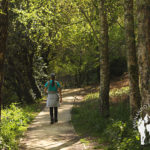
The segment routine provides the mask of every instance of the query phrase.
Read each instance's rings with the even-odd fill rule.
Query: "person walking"
[[[51,77],[50,81],[46,82],[44,90],[46,94],[47,92],[48,94],[47,100],[46,107],[49,107],[50,115],[51,124],[56,123],[54,122],[58,122],[58,108],[60,105],[61,102],[62,104],[62,96],[60,83],[57,81],[55,81],[55,73],[51,73],[50,77],[51,75]]]

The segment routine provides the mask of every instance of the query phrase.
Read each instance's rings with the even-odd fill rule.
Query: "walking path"
[[[20,145],[21,145],[19,150],[86,150],[90,148],[88,147],[82,143],[80,143],[80,139],[79,138],[76,134],[74,129],[70,121],[71,119],[71,111],[73,104],[74,100],[74,96],[76,96],[80,89],[76,89],[74,90],[64,90],[63,93],[63,102],[59,108],[58,123],[52,125],[50,124],[49,113],[49,109],[45,107],[43,111],[39,113],[37,117],[35,118],[33,122],[29,127],[26,133],[25,134],[25,138],[21,140]],[[78,98],[83,98],[79,96]]]

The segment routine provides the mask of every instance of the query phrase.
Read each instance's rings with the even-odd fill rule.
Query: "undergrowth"
[[[7,108],[3,110],[2,111],[2,119],[0,125],[0,149],[7,150],[18,150],[19,139],[27,129],[28,124],[31,122],[40,110],[39,104],[25,105],[27,106],[21,107],[15,103],[13,103]]]
[[[140,143],[140,136],[137,130],[133,129],[132,123],[129,118],[130,113],[129,104],[129,100],[127,99],[123,100],[125,101],[120,101],[116,103],[111,103],[110,106],[110,117],[106,119],[104,118],[100,115],[98,98],[100,94],[96,93],[91,93],[85,97],[84,101],[79,104],[74,106],[72,110],[72,122],[74,126],[76,131],[81,137],[84,136],[96,138],[96,140],[99,144],[99,146],[96,146],[95,149],[102,148],[108,150],[140,150],[142,149]],[[127,87],[113,90],[110,91],[110,96],[113,97],[121,97],[121,95],[129,94],[129,88]]]

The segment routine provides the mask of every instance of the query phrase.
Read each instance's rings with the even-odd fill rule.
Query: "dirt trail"
[[[89,149],[89,147],[88,147],[82,143],[80,143],[80,139],[79,138],[76,134],[72,125],[70,122],[71,118],[71,114],[70,114],[73,104],[74,100],[74,96],[77,96],[78,98],[82,98],[82,97],[78,95],[80,89],[77,89],[73,90],[64,90],[63,93],[63,102],[59,108],[58,123],[51,125],[50,123],[49,114],[49,110],[48,108],[44,108],[44,110],[38,114],[38,115],[30,126],[25,134],[25,138],[22,139],[20,143],[20,150],[80,150]]]

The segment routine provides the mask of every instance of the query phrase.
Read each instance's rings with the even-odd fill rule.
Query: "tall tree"
[[[107,10],[105,6],[106,2],[105,0],[101,0],[100,3],[99,7],[100,23],[100,30],[101,28],[99,45],[100,51],[100,98],[99,96],[100,104],[100,108],[101,112],[104,117],[108,117],[109,115],[109,86],[110,82],[109,71],[109,56],[108,39],[109,41],[108,32],[108,27],[107,14]]]
[[[3,0],[1,1],[0,2],[0,11],[1,9],[0,16],[0,120],[1,118],[1,111],[2,99],[2,95],[1,90],[2,92],[3,79],[4,73],[3,75],[4,61],[4,56],[6,52],[6,46],[7,34],[8,18],[7,9],[8,11],[8,2],[7,0]]]
[[[141,100],[139,88],[139,82],[138,69],[136,53],[135,38],[134,29],[134,25],[133,8],[133,0],[124,0],[124,5],[125,23],[126,41],[127,59],[129,77],[130,95],[130,103],[131,113],[131,117],[133,117],[139,109],[140,105],[140,100]]]
[[[141,97],[142,101],[142,105],[146,104],[150,104],[150,1],[148,0],[137,0],[137,10],[138,28],[138,59],[139,71],[140,83]]]

